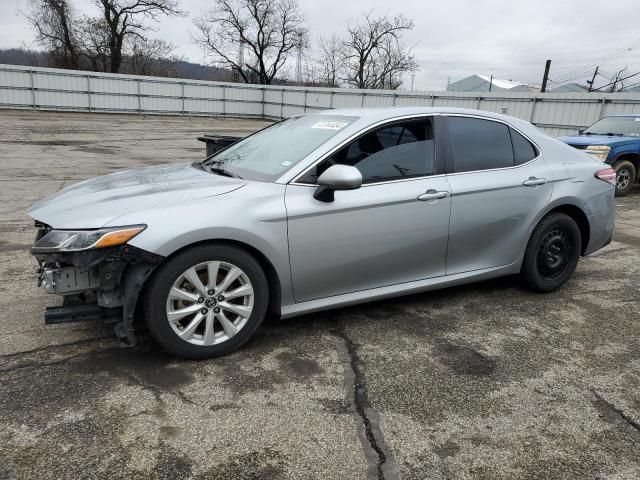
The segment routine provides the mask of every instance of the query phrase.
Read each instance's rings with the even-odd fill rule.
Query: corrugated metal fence
[[[0,107],[99,112],[117,112],[155,114],[252,116],[257,117],[280,118],[320,109],[347,107],[410,106],[442,106],[472,108],[507,114],[531,121],[551,135],[572,133],[593,123],[603,116],[624,113],[640,113],[640,93],[543,94],[517,93],[418,92],[267,86],[100,73],[7,65],[0,64]]]

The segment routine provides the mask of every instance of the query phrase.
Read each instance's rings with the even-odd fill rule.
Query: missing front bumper
[[[123,317],[123,310],[121,307],[113,308],[107,308],[101,307],[96,304],[82,304],[78,305],[53,307],[46,307],[44,315],[44,320],[46,325],[77,322],[90,321],[103,321],[108,323],[121,321]]]
[[[45,313],[45,324],[54,324],[94,320],[100,320],[110,323],[116,323],[115,332],[122,346],[134,346],[136,342],[134,327],[134,316],[138,303],[138,299],[146,281],[164,257],[125,244],[121,246],[81,252],[34,254],[39,264],[38,284],[48,293],[62,295],[64,299],[63,306],[48,308]]]

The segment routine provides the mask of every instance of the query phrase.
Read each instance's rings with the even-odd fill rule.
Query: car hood
[[[610,146],[633,142],[640,142],[640,137],[620,136],[598,135],[579,135],[575,136],[566,136],[558,138],[565,143],[575,146],[582,146],[586,147],[590,145],[601,145]]]
[[[189,164],[169,164],[122,171],[86,180],[70,186],[34,204],[28,212],[31,217],[52,227],[61,229],[84,228],[98,228],[125,214],[143,210],[161,208],[168,204],[172,205],[197,199],[221,195],[245,186],[244,180],[215,175],[201,170]]]

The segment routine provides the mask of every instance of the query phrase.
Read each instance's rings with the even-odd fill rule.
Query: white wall
[[[399,106],[403,105],[465,107],[504,113],[530,121],[551,135],[571,134],[590,125],[603,116],[619,113],[640,113],[640,92],[606,94],[602,93],[526,93],[500,92],[482,93],[460,92],[418,92],[267,86],[100,73],[6,65],[0,64],[0,107],[99,112],[121,112],[151,114],[254,116],[259,117],[280,118],[320,109],[347,107]]]

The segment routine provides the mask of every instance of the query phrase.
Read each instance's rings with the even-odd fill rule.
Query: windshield
[[[586,130],[585,130],[584,134],[606,135],[640,136],[640,117],[630,116],[625,116],[621,117],[607,117],[597,122]]]
[[[322,115],[303,115],[289,118],[266,128],[238,142],[206,159],[202,164],[204,168],[214,173],[264,181],[273,181],[356,119],[357,117]]]

